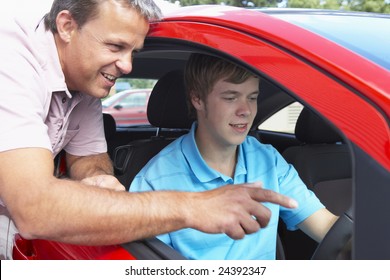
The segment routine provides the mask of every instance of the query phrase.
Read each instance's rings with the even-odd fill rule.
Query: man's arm
[[[318,242],[321,242],[327,233],[339,217],[333,214],[325,208],[322,208],[314,213],[297,226],[310,237]]]
[[[119,191],[124,191],[125,187],[113,176],[114,174],[112,163],[107,153],[100,154],[88,156],[76,156],[66,153],[66,158],[68,173],[71,179],[75,180],[79,180],[87,184]]]
[[[113,170],[113,166],[111,161],[107,153],[103,153],[94,155],[86,156],[77,156],[66,153],[66,161],[69,175],[73,179],[77,180],[81,180],[85,178],[94,176],[99,175],[112,175],[114,174]]]
[[[241,238],[246,234],[254,232],[268,223],[270,211],[256,201],[268,201],[292,208],[295,203],[289,198],[257,187],[241,186],[228,186],[204,193],[164,192],[131,193],[114,191],[109,189],[93,187],[80,182],[66,179],[58,179],[53,176],[54,168],[51,151],[40,148],[14,149],[0,154],[0,195],[22,236],[29,239],[46,239],[88,245],[103,245],[123,243],[189,227],[210,233],[219,233],[224,232],[233,238]]]

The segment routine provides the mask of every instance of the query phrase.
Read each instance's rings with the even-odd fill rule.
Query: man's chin
[[[86,94],[93,97],[100,99],[104,98],[108,96],[110,92],[110,90],[97,89],[95,90],[83,92]]]

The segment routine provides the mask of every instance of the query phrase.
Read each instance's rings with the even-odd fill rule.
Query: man
[[[194,192],[216,190],[225,185],[261,181],[265,189],[272,190],[293,198],[298,201],[299,207],[290,209],[271,203],[263,203],[273,212],[268,226],[255,233],[246,236],[241,240],[234,240],[223,234],[212,235],[192,229],[183,229],[159,236],[160,239],[174,248],[190,259],[276,259],[276,240],[279,215],[291,230],[299,228],[317,241],[321,241],[337,217],[325,209],[314,193],[308,190],[295,171],[272,146],[261,144],[256,138],[247,136],[257,112],[257,99],[259,92],[259,78],[242,68],[218,58],[201,54],[191,54],[184,73],[190,112],[197,117],[189,133],[181,137],[165,148],[145,166],[135,178],[130,187],[130,191],[170,190]],[[209,216],[209,209],[203,209],[202,217]]]
[[[288,206],[295,206],[294,201],[280,195],[262,190],[255,185],[229,186],[221,190],[196,194],[180,192],[129,194],[113,175],[112,165],[106,152],[100,98],[106,96],[118,77],[131,71],[133,53],[141,49],[151,21],[160,18],[161,13],[152,0],[55,0],[50,11],[43,19],[33,16],[31,10],[27,18],[2,10],[0,18],[0,36],[2,43],[0,55],[0,83],[3,89],[0,95],[0,117],[2,121],[0,135],[0,197],[1,201],[0,224],[0,258],[11,258],[13,237],[17,231],[26,239],[47,239],[85,245],[104,245],[127,242],[190,226],[209,233],[225,232],[233,238],[241,238],[267,224],[271,212],[260,206],[247,207],[240,204],[266,200]],[[69,179],[55,178],[53,159],[61,150],[65,151]],[[213,212],[207,220],[200,219],[198,214],[203,208]],[[250,215],[258,216],[258,221],[254,222]]]

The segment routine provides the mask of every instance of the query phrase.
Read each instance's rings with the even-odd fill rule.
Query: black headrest
[[[183,70],[176,70],[169,72],[159,79],[152,91],[148,103],[147,112],[148,120],[153,126],[161,128],[178,128],[185,129],[191,127],[192,121],[189,117],[186,99]]]
[[[338,132],[315,113],[306,108],[304,108],[300,114],[297,121],[295,131],[296,138],[302,142],[311,144],[332,143],[341,142],[342,138]]]
[[[105,136],[106,140],[110,139],[116,132],[116,122],[112,115],[107,113],[103,113],[103,119]]]

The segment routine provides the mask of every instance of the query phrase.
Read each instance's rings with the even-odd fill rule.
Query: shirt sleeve
[[[46,112],[45,109],[50,101],[43,75],[41,61],[38,54],[34,52],[34,48],[25,32],[8,18],[7,20],[3,19],[2,26],[0,29],[0,37],[4,43],[1,48],[0,57],[0,84],[2,87],[2,92],[0,95],[0,117],[1,121],[0,140],[0,151],[4,151],[18,148],[35,147],[45,148],[51,151],[51,143],[47,133],[47,128],[44,122]]]
[[[275,150],[276,166],[278,171],[279,189],[281,194],[294,198],[298,203],[298,208],[294,209],[290,209],[282,207],[280,209],[280,215],[289,230],[296,230],[298,224],[302,222],[316,211],[324,207],[324,206],[313,192],[309,190],[299,176],[296,170],[292,165],[287,163],[285,159]]]

